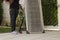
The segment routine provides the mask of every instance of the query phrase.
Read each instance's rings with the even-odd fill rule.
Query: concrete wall
[[[39,0],[25,0],[26,6],[25,4],[25,8],[26,20],[27,30],[31,33],[39,33],[43,31],[43,25],[41,21],[42,21],[42,16],[41,15],[42,13],[40,8],[42,7],[40,7],[41,5],[39,2]]]

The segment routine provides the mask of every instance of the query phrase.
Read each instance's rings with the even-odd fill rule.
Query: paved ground
[[[1,33],[0,36],[0,40],[60,40],[60,31],[47,31],[49,32],[38,34],[24,34],[26,33],[22,34],[17,34],[5,33]]]

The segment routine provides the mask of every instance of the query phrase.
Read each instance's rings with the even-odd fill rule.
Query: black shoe
[[[27,34],[31,34],[27,31],[26,32]]]
[[[42,33],[45,33],[45,31],[44,29]]]
[[[22,32],[18,32],[21,34],[22,34]]]
[[[22,32],[23,31],[19,30],[19,33],[22,34]]]

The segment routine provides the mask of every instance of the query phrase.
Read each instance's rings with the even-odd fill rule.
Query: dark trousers
[[[18,9],[13,9],[13,7],[10,11],[10,15],[11,21],[11,31],[15,31],[16,27],[16,19],[18,15]]]

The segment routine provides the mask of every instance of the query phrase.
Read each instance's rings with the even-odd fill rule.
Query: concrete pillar
[[[58,25],[60,29],[60,0],[57,0],[57,4],[58,10]]]
[[[27,30],[31,33],[41,33],[43,30],[43,26],[42,15],[41,4],[40,5],[39,0],[25,0],[25,9],[26,21]]]

